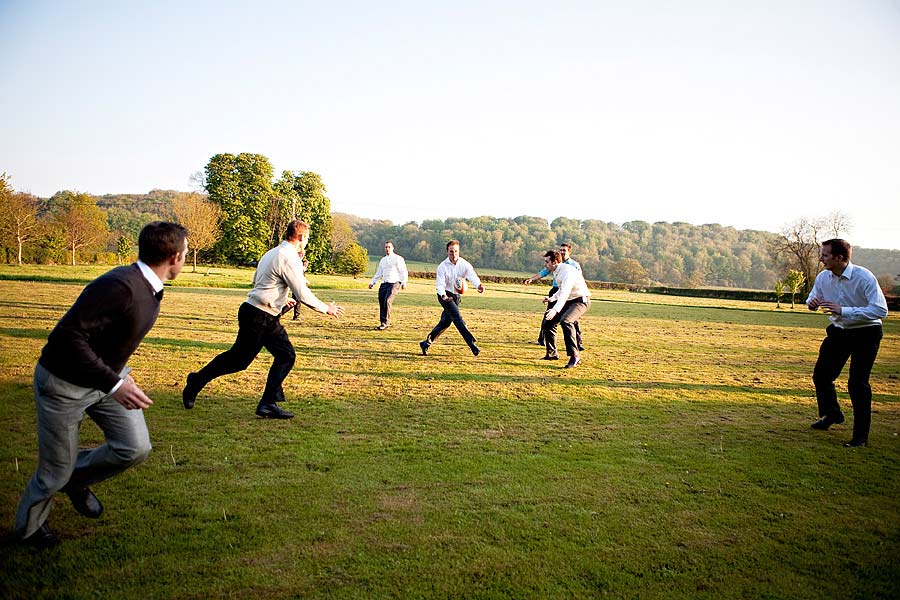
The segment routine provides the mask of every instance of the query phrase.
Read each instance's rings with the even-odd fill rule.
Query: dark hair
[[[821,245],[829,245],[832,255],[845,258],[848,262],[850,260],[852,252],[852,247],[848,241],[838,238],[823,241]]]
[[[560,252],[556,250],[548,250],[544,255],[545,258],[550,258],[552,262],[561,263],[562,261]]]
[[[450,239],[446,244],[446,245],[445,249],[448,250],[451,245],[455,245],[459,246],[460,242],[459,241],[455,239]]]
[[[571,253],[572,247],[572,245],[571,244],[567,242],[564,242],[560,244],[561,249],[563,247],[564,247],[568,248]]]
[[[139,234],[138,244],[139,248],[138,259],[149,266],[155,266],[163,263],[173,255],[184,251],[184,245],[188,235],[187,229],[178,223],[159,221],[154,221],[143,227]]]
[[[294,219],[288,223],[288,225],[284,235],[284,240],[291,241],[298,239],[303,231],[309,231],[310,229],[309,225],[303,221],[298,219]]]

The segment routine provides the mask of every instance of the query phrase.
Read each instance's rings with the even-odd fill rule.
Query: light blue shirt
[[[854,329],[868,326],[881,325],[888,312],[886,299],[875,277],[868,269],[849,263],[843,272],[839,277],[827,269],[819,273],[807,300],[807,304],[814,298],[824,301],[834,302],[841,306],[841,315],[831,314],[829,320],[837,327],[845,329]]]

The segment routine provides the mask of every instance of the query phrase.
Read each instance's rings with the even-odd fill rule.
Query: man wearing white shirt
[[[577,367],[581,361],[576,335],[575,325],[583,314],[590,308],[590,293],[581,271],[570,265],[562,263],[562,257],[558,251],[551,250],[544,254],[544,262],[546,270],[553,274],[558,286],[556,293],[543,299],[550,307],[545,314],[542,326],[546,349],[545,360],[558,360],[558,352],[556,347],[557,323],[562,327],[566,350],[569,360],[565,368]]]
[[[572,246],[568,243],[560,243],[559,250],[562,264],[570,265],[581,271],[581,265],[571,257],[571,252]],[[528,285],[545,277],[551,273],[545,267],[537,274],[529,278],[524,280],[524,284]],[[584,349],[579,322],[575,322],[576,341],[578,350],[583,351]],[[553,296],[558,290],[558,285],[554,277],[548,295]],[[537,343],[539,345],[545,345],[543,327],[540,327],[539,337]],[[552,308],[552,303],[547,308]]]
[[[368,287],[372,289],[378,279],[382,279],[382,283],[379,288],[378,295],[380,311],[380,321],[379,330],[385,330],[390,325],[390,316],[393,299],[400,289],[405,289],[408,279],[408,271],[403,257],[394,253],[394,246],[392,241],[386,241],[384,247],[385,255],[380,261],[375,274]]]
[[[457,282],[469,280],[479,293],[483,293],[485,289],[471,264],[460,256],[459,240],[451,240],[446,244],[447,258],[438,267],[436,277],[436,291],[439,302],[443,309],[440,320],[424,341],[420,342],[420,347],[423,355],[427,355],[429,348],[434,342],[452,323],[458,330],[474,355],[478,356],[480,351],[475,338],[468,329],[459,310],[459,304],[461,300],[461,294],[456,291]]]
[[[848,389],[854,414],[853,438],[843,445],[849,447],[867,446],[871,420],[871,401],[872,395],[869,378],[883,336],[882,321],[888,314],[886,300],[876,278],[869,270],[851,263],[852,246],[843,239],[830,239],[821,244],[820,260],[825,268],[816,278],[806,303],[810,310],[824,309],[832,323],[826,329],[827,336],[822,342],[813,375],[820,419],[811,425],[813,429],[826,430],[832,425],[843,423],[845,419],[838,402],[834,383],[849,358],[850,362]]]
[[[220,354],[198,372],[188,374],[183,394],[183,404],[186,409],[193,408],[197,395],[212,379],[246,369],[264,347],[273,355],[273,362],[268,373],[266,385],[256,410],[256,415],[263,418],[286,419],[293,418],[293,414],[280,408],[276,402],[285,400],[282,384],[292,368],[295,360],[295,351],[279,317],[298,301],[319,312],[336,317],[344,315],[344,308],[335,304],[322,302],[309,290],[304,274],[304,268],[299,252],[305,248],[309,238],[309,225],[298,219],[289,223],[282,243],[261,257],[253,277],[253,287],[238,311],[239,328],[236,340],[230,349]],[[296,300],[287,300],[288,289],[292,292]]]

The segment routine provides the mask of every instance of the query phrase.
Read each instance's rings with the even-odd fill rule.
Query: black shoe
[[[294,417],[294,414],[283,410],[276,404],[265,404],[267,405],[259,404],[256,410],[256,415],[263,418],[282,419],[290,419]]]
[[[536,345],[544,346],[545,344],[544,340],[538,339],[536,343],[538,344]]]
[[[845,419],[842,413],[837,414],[839,415],[833,416],[827,415],[822,417],[817,421],[811,424],[811,428],[819,430],[828,430],[829,427],[834,424],[839,424],[843,423]]]
[[[85,517],[95,519],[100,517],[103,511],[102,505],[98,499],[88,487],[75,487],[68,485],[61,490],[69,496],[73,506],[78,513]]]
[[[559,356],[557,355],[546,355],[540,360],[559,360]]]
[[[473,343],[470,347],[471,351],[472,351],[473,355],[477,357],[480,353],[480,350],[478,346],[474,344]]]
[[[578,350],[580,351],[584,351],[585,349],[585,348],[582,344],[578,344],[577,347]]]
[[[842,445],[846,448],[861,447],[867,447],[867,440],[858,440],[852,439]]]
[[[580,357],[576,355],[571,357],[570,358],[568,362],[565,366],[564,368],[573,368],[577,366],[581,363],[581,361]]]
[[[420,345],[421,351],[423,356],[427,356],[428,351],[430,344],[429,344],[425,341],[421,341],[419,345]]]
[[[186,380],[186,385],[182,394],[184,409],[192,409],[195,404],[196,398],[202,387],[198,387],[196,381],[197,377],[197,373],[188,373]]]
[[[21,540],[22,544],[41,550],[48,549],[58,545],[59,541],[55,534],[52,532],[46,522],[45,522],[31,535]]]

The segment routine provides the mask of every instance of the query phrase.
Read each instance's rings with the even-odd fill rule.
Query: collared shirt
[[[570,257],[561,263],[572,266],[580,272],[582,271],[579,263]],[[540,272],[538,277],[542,279],[551,274],[551,273],[545,266]],[[556,272],[552,272],[553,280],[553,287],[559,287],[556,278]]]
[[[438,267],[436,275],[436,291],[438,295],[443,296],[449,293],[455,293],[455,283],[457,279],[467,279],[471,284],[477,288],[481,286],[480,280],[474,269],[470,263],[464,259],[460,257],[455,265],[451,262],[449,258],[445,259]]]
[[[374,285],[379,278],[383,278],[384,283],[400,283],[405,287],[408,280],[408,272],[404,258],[396,253],[392,253],[381,258],[376,271],[370,284]]]
[[[558,291],[549,297],[550,302],[557,302],[557,305],[551,310],[558,309],[557,312],[561,312],[566,301],[578,298],[586,298],[590,297],[590,292],[580,269],[573,266],[562,263],[556,266],[554,273],[554,278],[558,285]]]
[[[841,306],[841,315],[832,314],[828,318],[837,328],[850,329],[883,324],[881,320],[887,316],[888,312],[886,300],[875,276],[866,268],[849,263],[840,277],[828,270],[821,271],[817,276],[807,301],[808,304],[813,298],[834,302]]]
[[[280,245],[268,251],[260,260],[253,277],[253,288],[248,294],[247,302],[256,308],[275,316],[280,315],[287,300],[288,288],[292,291],[296,300],[322,313],[327,313],[328,305],[321,301],[309,290],[302,261],[297,251],[289,241],[283,241]]]
[[[157,293],[163,290],[163,282],[151,268],[140,260],[136,263],[144,277],[152,287],[154,292]]]

